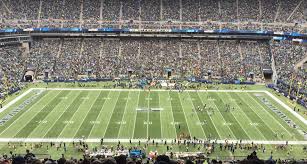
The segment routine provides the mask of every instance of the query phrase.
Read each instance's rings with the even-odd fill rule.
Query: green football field
[[[307,130],[306,124],[295,115],[285,108],[282,103],[277,101],[265,91],[255,90],[244,91],[240,90],[233,90],[185,91],[181,93],[174,91],[159,90],[145,91],[141,90],[99,89],[42,89],[36,88],[27,91],[5,106],[0,114],[0,142],[12,142],[27,139],[34,142],[53,141],[68,139],[86,139],[99,142],[101,138],[111,141],[134,139],[168,139],[193,137],[203,139],[261,141],[269,141],[273,144],[279,141],[304,141],[304,134]]]

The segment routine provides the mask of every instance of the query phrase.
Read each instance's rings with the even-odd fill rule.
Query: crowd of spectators
[[[203,78],[222,79],[227,80],[244,79],[250,81],[263,82],[263,76],[262,69],[271,67],[270,47],[269,42],[257,41],[232,41],[222,40],[218,41],[191,39],[140,39],[134,38],[118,39],[106,38],[102,39],[98,38],[70,38],[60,39],[51,38],[47,39],[36,39],[32,44],[30,50],[30,55],[26,62],[28,68],[34,68],[36,71],[36,75],[43,75],[45,70],[48,70],[54,78],[69,79],[78,79],[78,75],[93,75],[99,78],[103,78],[126,77],[132,74],[139,76],[154,77],[156,78],[165,76],[166,70],[170,69],[173,75],[180,77],[185,77],[194,76]]]
[[[131,142],[126,144],[121,144],[119,141],[117,145],[104,145],[103,138],[100,144],[89,144],[81,140],[79,142],[67,143],[62,142],[58,143],[51,142],[49,143],[35,143],[30,144],[24,143],[8,143],[9,150],[13,150],[9,154],[5,154],[0,157],[0,162],[3,163],[23,164],[27,163],[38,164],[114,164],[149,164],[153,163],[158,164],[169,164],[184,163],[188,164],[219,163],[280,163],[295,162],[302,163],[307,162],[303,159],[297,161],[293,160],[286,160],[274,159],[275,151],[288,151],[293,149],[292,145],[284,144],[280,144],[271,149],[267,149],[266,145],[252,143],[230,142],[226,140],[224,143],[216,143],[216,141],[205,141],[196,139],[190,140],[182,140],[176,139],[169,143],[163,140],[159,141],[155,140],[149,140],[144,143],[140,142],[136,143]],[[64,152],[60,159],[54,159],[50,156],[42,158],[31,152],[34,150],[38,150],[41,149],[53,150],[56,152]],[[252,153],[246,156],[225,158],[220,158],[217,156],[212,156],[213,153],[218,152],[223,154],[228,152],[230,153],[241,152],[243,151]],[[67,151],[74,151],[84,156],[79,159],[65,155]],[[270,153],[270,159],[262,160],[257,157],[257,154],[263,154],[267,152]],[[15,154],[16,149],[26,149],[25,155]],[[175,151],[175,147],[185,149],[180,152]],[[156,148],[160,148],[155,151],[149,151],[150,149],[154,149]],[[195,149],[196,152],[190,152],[189,149]],[[306,147],[304,147],[302,151],[306,151]],[[164,149],[164,152],[158,152]]]
[[[172,75],[179,77],[188,77],[193,76],[208,79],[222,80],[223,81],[240,80],[258,82],[265,82],[263,70],[272,68],[272,56],[274,57],[276,71],[279,80],[286,84],[288,89],[291,84],[293,94],[295,97],[298,90],[298,86],[301,86],[300,94],[305,93],[306,71],[301,68],[294,72],[294,66],[306,56],[306,47],[295,45],[287,41],[270,43],[266,41],[242,41],[220,40],[178,39],[146,39],[128,38],[124,39],[100,38],[45,38],[43,39],[34,39],[30,46],[30,50],[28,55],[21,51],[21,47],[15,46],[7,46],[1,47],[1,53],[3,57],[1,60],[1,78],[6,80],[12,84],[21,80],[27,70],[34,70],[34,80],[39,76],[45,78],[45,72],[49,73],[49,78],[68,80],[73,79],[80,79],[81,76],[87,76],[99,78],[104,78],[127,77],[131,75],[159,78],[165,77],[166,73],[171,69]]]
[[[21,50],[20,47],[13,45],[9,45],[11,46],[0,47],[0,57],[1,55],[0,62],[0,89],[1,93],[5,93],[10,92],[14,90],[20,86],[20,80],[24,74],[25,65],[24,64],[25,58],[24,58]]]
[[[293,45],[291,42],[287,41],[277,43],[273,43],[271,47],[271,50],[274,56],[276,68],[277,73],[279,81],[278,86],[280,89],[288,94],[290,93],[289,97],[296,97],[301,100],[302,100],[307,103],[307,83],[306,85],[307,79],[307,75],[306,71],[302,66],[300,67],[296,67],[296,64],[302,60],[306,57],[307,51],[306,47],[297,45]]]
[[[203,24],[203,28],[212,27],[216,29],[224,28],[252,30],[264,30],[262,29],[290,31],[304,32],[304,26],[302,26],[306,21],[304,14],[306,7],[306,2],[298,0],[284,0],[280,1],[276,0],[225,0],[221,1],[211,0],[137,0],[64,0],[66,1],[56,0],[52,1],[48,0],[33,0],[15,1],[3,0],[0,4],[1,24],[0,28],[17,28],[40,27],[81,27],[86,28],[115,27],[146,28],[150,29],[165,28],[165,24],[171,24],[170,28],[201,28],[192,24],[196,23]],[[211,26],[211,24],[222,24],[226,26]],[[152,24],[156,24],[156,26],[149,26]]]

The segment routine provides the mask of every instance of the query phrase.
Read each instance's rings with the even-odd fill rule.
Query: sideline
[[[89,143],[100,143],[102,139],[98,138],[83,139],[81,138],[0,138],[0,142],[19,142],[36,143],[43,142],[45,143],[54,142],[58,143],[63,142],[69,143],[74,142],[76,143],[82,141]],[[285,144],[288,142],[289,145],[307,145],[307,141],[276,141],[256,140],[242,140],[241,144],[249,144],[253,143],[255,144],[276,145],[280,145]],[[103,139],[104,144],[105,143],[116,143],[120,141],[122,143],[129,143],[130,139]],[[138,143],[139,141],[142,143],[151,143],[153,140],[148,141],[148,139],[131,139],[131,143]],[[174,142],[174,139],[154,139],[157,143],[164,144],[165,140],[169,145],[173,140]],[[215,142],[219,144],[220,143],[225,143],[225,140],[211,140],[210,143]],[[229,144],[230,143],[240,143],[240,140],[227,140]],[[182,142],[183,144],[183,140],[179,140]],[[201,141],[205,141],[207,140],[203,140]]]
[[[14,104],[29,93],[35,89],[33,88],[32,88],[28,89],[28,90],[17,97],[4,106],[2,106],[4,107],[0,109],[0,113],[1,113]]]

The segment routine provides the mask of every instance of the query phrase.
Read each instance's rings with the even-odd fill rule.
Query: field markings
[[[0,109],[0,113],[1,113],[17,102],[32,91],[34,89],[32,88],[29,89],[17,97],[15,98],[11,101],[5,105]]]
[[[93,99],[95,100],[92,100],[92,102],[89,108],[88,106],[87,109],[86,115],[84,115],[82,121],[78,127],[78,128],[75,132],[73,136],[75,137],[73,138],[75,138],[78,132],[82,126],[84,122],[84,121],[87,117],[93,107],[93,106],[99,97],[99,95],[104,91],[100,91],[98,95]],[[77,121],[80,122],[80,120]]]
[[[113,138],[118,137],[118,135],[120,128],[122,124],[126,124],[125,122],[121,122],[123,116],[124,110],[125,112],[126,105],[128,101],[125,98],[129,96],[130,92],[122,92],[120,95],[120,97],[116,104],[115,109],[115,110],[111,116],[111,120],[109,126],[108,126],[105,138]]]
[[[240,130],[241,128],[250,140],[251,138],[247,132],[246,133],[245,127],[244,129],[241,123],[241,121],[240,123],[234,114],[230,112],[230,116],[231,114],[232,116],[238,124],[240,128]],[[222,102],[225,106],[225,103],[221,97],[220,97],[218,93],[215,95],[220,99],[221,99]]]
[[[46,88],[32,88],[34,89],[38,89],[43,90],[41,89],[48,90],[76,90],[99,91],[145,91],[142,89],[116,89],[118,88],[111,89],[93,88]],[[184,92],[251,92],[262,93],[267,92],[269,91],[263,90],[184,90]],[[162,89],[154,89],[149,92],[169,92],[170,90]],[[172,90],[170,91],[173,92],[180,92],[177,90]]]
[[[66,126],[65,127],[65,125],[70,124],[74,122],[70,120],[74,114],[75,113],[76,113],[80,105],[83,101],[81,98],[82,96],[87,95],[88,95],[89,92],[87,91],[81,91],[81,92],[73,101],[69,106],[59,118],[57,122],[53,125],[51,129],[49,129],[45,137],[47,138],[51,136],[52,137],[58,137],[59,135]],[[62,124],[66,124],[64,125]]]
[[[307,120],[304,118],[299,114],[295,112],[288,106],[276,97],[273,94],[266,90],[185,90],[185,92],[227,92],[250,93],[265,93],[268,95],[278,103],[291,113],[306,125],[307,125]],[[72,90],[77,90],[100,91],[98,90],[105,91],[144,91],[141,89],[108,89],[90,88],[46,88],[32,88],[32,90]],[[156,92],[154,91],[163,92],[167,92],[170,90],[156,89],[158,90],[153,90],[150,92]],[[179,91],[175,91],[173,92],[177,92]]]
[[[47,104],[51,102],[60,92],[56,94],[55,94],[53,98],[48,99],[44,104],[42,108],[38,108],[39,109],[41,109],[37,112],[33,112],[37,114],[32,114],[33,111],[31,111],[32,110],[38,109],[34,107],[38,106],[37,105],[42,103],[45,101],[38,101],[34,103],[31,107],[20,116],[11,124],[5,129],[0,133],[0,136],[8,130],[14,130],[15,136],[17,134],[18,134],[20,130],[21,131],[26,125],[26,123],[20,124],[23,125],[21,129],[19,125],[18,123],[18,127],[20,128],[17,132],[18,133],[16,133],[15,134],[16,130],[15,128],[11,129],[11,126],[16,125],[20,119],[26,119],[27,122],[29,122],[33,119],[27,119],[29,118],[24,116],[28,116],[27,114],[31,115],[28,117],[32,118],[36,116],[39,112],[40,111],[45,107],[47,106]],[[43,98],[49,94],[52,94],[52,92],[51,92],[47,93],[47,94],[43,96]],[[31,112],[30,114],[30,110]]]
[[[148,108],[147,115],[147,139],[149,136],[149,127],[148,129],[149,123],[149,106],[150,98],[149,98],[151,93],[150,92],[146,95],[148,95],[148,97],[144,99],[147,100],[147,110]]]
[[[41,134],[41,128],[47,129],[47,130],[44,134],[42,138],[45,138],[45,136],[49,130],[49,128],[50,130],[55,123],[56,125],[56,123],[63,113],[64,113],[73,101],[74,99],[68,101],[72,101],[68,104],[65,104],[68,102],[62,101],[57,105],[60,106],[65,105],[65,110],[63,110],[61,114],[60,115],[60,116],[57,116],[56,120],[52,120],[51,125],[50,122],[47,122],[47,126],[46,128],[43,124],[42,126],[41,124],[36,127],[29,135],[30,138],[33,137],[38,134]],[[52,113],[56,113],[59,112],[55,109],[58,107],[55,107],[50,113],[48,116],[43,119],[47,121],[49,117],[56,117],[52,115],[54,114]],[[74,92],[70,92],[67,96],[68,96]],[[61,109],[62,108],[58,109],[61,113]]]
[[[168,92],[167,92],[169,96],[169,99],[171,99],[169,102],[171,110],[173,121],[174,125],[173,123],[174,130],[175,128],[176,138],[180,137],[177,135],[180,134],[179,129],[176,128],[176,126],[175,121],[176,123],[175,119],[173,109],[174,108],[172,104],[172,100],[173,101],[175,100],[172,98],[170,93],[172,92],[170,91]]]
[[[128,100],[130,100],[129,94],[130,96],[131,92],[128,92],[128,94],[126,100],[124,111],[121,121],[122,123],[124,119],[124,117],[126,113],[127,108]],[[120,133],[122,129],[123,124],[120,124],[119,130],[118,133],[117,138],[119,138],[120,134]]]
[[[79,117],[76,115],[79,115],[80,110],[83,105],[86,105],[84,104],[89,102],[87,101],[91,101],[93,100],[89,100],[81,99],[79,100],[83,102],[78,106],[78,108],[74,114],[69,118],[69,122],[73,122],[74,124],[74,121],[75,117]],[[70,133],[69,131],[73,130],[71,129],[73,128],[68,127],[72,124],[68,123],[64,125],[64,127],[61,132],[58,136],[58,138],[61,138],[62,135],[67,135],[64,133],[68,133],[66,132]],[[71,131],[74,132],[76,133],[79,129],[79,126],[78,129],[74,130],[76,131]],[[84,118],[86,118],[82,115],[80,115]],[[77,120],[78,122],[81,120]],[[74,137],[75,133],[74,135],[71,137]],[[81,121],[80,126],[82,123]],[[66,129],[69,128],[69,130]],[[89,111],[88,109],[87,112]],[[82,113],[82,110],[81,111]]]
[[[171,136],[175,136],[173,137],[176,138],[177,134],[175,125],[172,125],[169,123],[174,122],[174,121],[173,113],[171,103],[170,101],[172,100],[169,100],[170,98],[169,92],[165,93],[167,94],[161,94],[161,98],[162,96],[166,98],[166,99],[163,100],[162,98],[161,103],[164,102],[165,102],[165,104],[164,109],[166,110],[161,111],[161,114],[163,117],[161,117],[161,122],[167,124],[164,126],[169,128],[165,128],[167,133],[168,137]],[[162,138],[167,138],[167,137],[163,137],[162,135]],[[167,119],[162,119],[162,118],[166,118]],[[162,134],[165,135],[165,132]],[[167,117],[164,117],[165,115]],[[171,132],[172,130],[173,134]],[[162,123],[161,126],[163,125]],[[164,122],[165,121],[167,122]],[[168,122],[169,121],[171,122]]]
[[[261,109],[262,109],[267,113],[268,113],[269,116],[283,128],[290,136],[294,136],[296,139],[296,136],[291,133],[279,122],[278,121],[275,117],[274,119],[274,116],[266,109],[256,100],[255,99],[254,97],[247,93],[247,94],[252,100],[258,104],[259,107],[260,105]]]
[[[162,119],[161,115],[162,111],[159,111],[160,119],[159,118],[160,124],[160,128],[161,138],[163,138],[162,135],[163,137],[163,132],[162,127],[163,129],[162,123]],[[158,103],[161,108],[161,104],[160,106],[161,99],[160,101],[161,97],[159,91],[158,94],[159,100],[158,98],[159,103]]]
[[[281,125],[280,123],[278,122],[280,124],[280,126],[282,126],[282,128],[284,128],[289,133],[289,131],[287,129],[284,128],[284,126]],[[247,104],[254,111],[254,109],[249,104]],[[7,130],[8,128],[12,128],[10,127],[11,125],[7,127],[5,130]],[[283,107],[278,101],[275,101]],[[255,113],[259,117],[262,118],[258,115],[258,113],[256,112]],[[21,116],[18,117],[15,121],[18,120]],[[160,117],[160,124],[161,124],[161,126],[163,125],[161,124],[161,117]],[[237,90],[235,93],[240,93],[241,91],[238,92]],[[36,104],[43,100],[41,100],[35,103]],[[264,109],[263,106],[260,105],[263,110]],[[269,113],[271,117],[273,117],[271,113]],[[179,100],[181,104],[183,103],[181,101],[180,99]],[[31,108],[35,105],[32,104],[32,106],[30,108]],[[244,93],[250,93],[250,92],[244,92]],[[27,110],[25,113],[27,113],[29,111]],[[126,113],[126,108],[124,113]],[[153,90],[154,93],[156,90]],[[54,111],[52,111],[50,113],[54,112]],[[186,119],[186,115],[184,114]],[[267,125],[267,123],[263,121]],[[272,128],[268,126],[272,130]],[[162,131],[162,127],[161,127],[161,131]],[[147,132],[148,132],[148,128],[147,128]],[[161,132],[161,136],[163,136]],[[29,133],[32,134],[33,132]],[[160,116],[161,116],[161,113],[160,113]],[[14,124],[15,122],[11,124]],[[133,131],[133,134],[134,134],[134,131]],[[268,91],[264,92],[265,93]],[[275,99],[273,98],[274,101]],[[276,122],[277,120],[275,119]],[[97,91],[97,89],[95,89]],[[257,103],[259,103],[258,101]],[[126,103],[126,105],[128,104]],[[268,112],[267,110],[266,112]],[[245,131],[245,129],[243,129]],[[246,133],[248,135],[248,133]],[[254,92],[254,91],[251,91]],[[160,99],[160,96],[159,99]],[[255,107],[255,106],[252,106]],[[243,110],[240,108],[240,109]],[[255,110],[256,110],[256,107]],[[22,114],[23,115],[24,113]],[[36,113],[37,116],[37,113]],[[173,115],[172,116],[174,117]],[[136,119],[136,116],[135,116]],[[122,127],[119,127],[122,128]],[[272,97],[270,96],[272,98]],[[296,116],[294,115],[294,116]],[[147,125],[148,126],[148,124]],[[189,126],[188,127],[189,128]],[[36,127],[36,128],[38,128]],[[2,133],[4,133],[2,132]],[[168,92],[169,93],[169,92]],[[268,94],[269,95],[269,94]],[[249,95],[250,96],[250,95]],[[243,99],[243,98],[242,98]],[[14,99],[15,100],[15,99]],[[201,99],[202,100],[202,99]],[[149,100],[148,100],[149,101]],[[31,109],[32,110],[32,109]],[[288,110],[288,109],[287,109]],[[292,111],[292,110],[291,110]],[[100,114],[100,113],[99,114]],[[210,117],[211,118],[211,117]],[[297,118],[297,117],[296,117]],[[301,120],[302,121],[302,120]],[[109,122],[108,122],[109,123]],[[66,125],[67,126],[67,125]],[[96,126],[96,125],[95,125]],[[79,130],[79,129],[78,130]],[[258,130],[259,131],[259,130]],[[1,134],[1,133],[0,133]],[[190,133],[191,134],[191,133]],[[263,134],[262,135],[263,135]]]
[[[107,101],[111,99],[109,98],[109,99],[105,99],[105,101],[101,108],[101,109],[96,119],[96,121],[99,121],[99,118],[102,112],[105,107],[105,104],[107,104]],[[90,131],[89,136],[88,134],[88,138],[90,138],[92,134],[94,127],[95,129],[96,124],[95,123]],[[109,96],[111,92],[108,92],[108,93],[107,97],[110,97]]]
[[[49,142],[59,143],[63,142],[68,143],[83,141],[87,143],[100,143],[101,138],[92,138],[88,139],[76,138],[0,138],[0,143],[9,143],[7,142],[13,143],[11,142],[18,143],[41,143],[39,142],[46,143],[51,143]],[[269,140],[271,141],[265,140],[242,140],[242,144],[251,144],[251,143],[255,144],[274,145],[286,145],[287,142],[288,144],[289,145],[307,145],[307,141],[283,141]],[[134,143],[136,143],[139,141],[142,143],[147,143],[149,139],[108,139],[104,139],[104,143],[115,143],[119,141],[122,143],[128,143],[131,141],[130,140]],[[211,140],[210,143],[214,142],[219,144],[220,143],[224,144],[226,140]],[[241,141],[239,140],[227,140],[229,144],[230,143],[238,143]],[[167,138],[162,140],[167,141],[167,143],[171,143],[174,139]],[[183,140],[179,140],[182,142],[183,144]]]
[[[104,109],[101,110],[98,117],[96,119],[101,121],[101,123],[100,125],[96,124],[94,126],[89,137],[99,137],[99,135],[102,139],[104,137],[110,121],[110,119],[112,115],[115,108],[117,102],[119,98],[120,93],[118,92],[110,92],[110,95],[108,95],[112,98],[108,100],[104,103],[106,104],[104,108]]]
[[[76,134],[77,135],[81,135],[86,137],[87,139],[89,136],[90,132],[95,124],[100,124],[100,121],[97,121],[97,117],[101,111],[106,101],[105,99],[101,100],[101,97],[105,96],[106,94],[109,95],[110,91],[100,91],[99,95],[97,97],[91,107],[92,108],[88,108],[89,111],[85,117],[84,120],[81,125]]]
[[[184,111],[183,107],[180,97],[179,93],[177,93],[178,98],[181,106],[181,108],[183,112],[187,126],[190,136],[192,134],[190,129],[188,121],[186,116],[185,109]]]
[[[273,132],[274,135],[274,130],[270,127],[272,126],[269,126],[266,122],[266,120],[265,122],[262,118],[262,117],[259,116],[257,112],[256,113],[253,107],[255,107],[254,104],[252,108],[251,105],[248,103],[246,103],[245,99],[243,99],[239,96],[237,97],[241,99],[241,101],[242,101],[246,104],[247,104],[247,106],[251,109],[253,109],[252,110],[259,118],[260,120],[261,118],[262,122]],[[264,136],[263,131],[259,130],[261,134],[262,133]],[[265,139],[270,140],[268,138]],[[258,129],[260,128],[258,127],[257,127]]]
[[[223,121],[226,123],[226,120],[225,119],[218,108],[214,102],[210,101],[208,102],[212,105],[213,104],[218,112]],[[220,139],[222,136],[220,133],[213,120],[211,117],[211,116],[208,115],[208,116],[211,120],[213,124],[213,125],[217,132],[219,136]],[[204,101],[199,94],[198,92],[197,94],[198,96],[201,101],[202,105],[204,104]],[[226,126],[229,130],[230,133],[232,133],[232,136],[235,137],[235,136],[229,126]],[[208,93],[206,93],[207,98],[208,97]]]
[[[237,103],[236,101],[232,101],[231,103],[237,107],[241,114],[239,115],[244,115],[247,121],[248,120],[250,124],[251,126],[251,123],[253,123],[253,122],[250,118],[244,111]],[[253,129],[259,132],[256,134],[261,134],[262,138],[263,139],[267,139],[256,126],[252,126],[251,128],[255,128]],[[251,140],[252,138],[250,137],[250,133],[247,133],[247,131],[245,129],[249,129],[248,127],[243,129],[245,130],[244,131],[246,132],[249,137]],[[227,97],[231,97],[228,92],[227,94],[226,92]],[[235,114],[231,113],[235,116],[233,117],[236,117]],[[242,120],[241,118],[240,120]]]
[[[31,110],[32,106],[39,104],[39,101],[45,97],[49,92],[42,92],[39,97],[36,98],[36,101],[34,101],[27,105],[20,111],[10,119],[7,121],[1,127],[0,125],[0,130],[1,132],[10,127],[10,126],[21,118],[18,118],[24,115],[27,115],[27,111],[30,110]],[[11,108],[12,106],[11,110],[9,109],[1,113],[1,118],[3,118],[16,108],[17,108],[22,104],[24,104],[26,100],[33,96],[37,96],[33,93],[35,92],[31,92],[31,94],[29,94],[23,97],[16,103],[10,106]],[[27,96],[30,95],[29,97]]]
[[[213,103],[216,108],[218,112],[226,124],[226,121],[219,109],[214,102],[210,101],[209,101],[212,105]],[[208,116],[211,120],[211,121],[219,136],[219,138],[221,138],[221,134],[219,132],[218,128],[216,128],[216,126],[212,118],[211,118],[212,117],[208,115]],[[198,97],[200,100],[202,104],[203,106],[204,104],[203,99],[201,98],[198,92],[197,93]],[[233,132],[229,126],[227,126],[229,130],[229,131],[232,135],[234,138],[235,136],[233,133]],[[208,93],[206,93],[206,94],[208,98]]]
[[[161,119],[160,114],[162,110],[158,111],[155,111],[155,109],[161,108],[160,105],[160,97],[159,92],[153,92],[150,94],[151,100],[150,102],[149,100],[149,120],[150,124],[148,125],[148,129],[149,137],[152,138],[160,139],[162,135],[161,134]]]
[[[197,119],[196,122],[198,119],[198,122],[201,122],[197,111],[196,112],[196,107],[195,107],[192,99],[189,95],[188,93],[189,98],[187,99],[191,102],[191,106],[195,109],[193,110],[192,108],[193,115],[195,112],[196,117],[197,115]],[[199,125],[201,130],[203,133],[202,137],[203,135],[205,138],[208,138],[204,130],[202,125],[201,124]],[[196,137],[197,136],[198,139],[198,135],[194,135],[192,135]],[[203,137],[200,138],[204,139],[203,138]],[[194,119],[193,122],[195,121]],[[196,124],[195,126],[197,126]]]
[[[119,138],[130,138],[133,134],[135,123],[135,121],[137,112],[136,108],[137,109],[138,102],[139,92],[129,92],[130,101],[127,101],[126,109],[124,114],[123,117],[122,122],[126,124],[121,124],[120,130],[119,133]]]
[[[106,126],[105,130],[103,134],[103,137],[107,136],[106,135],[107,130],[111,121],[111,118],[113,114],[117,103],[119,99],[121,93],[118,94],[120,95],[118,95],[113,108],[110,116]]]
[[[57,95],[55,99],[54,99],[45,107],[33,117],[31,121],[27,123],[27,125],[17,134],[17,138],[18,136],[23,137],[28,137],[28,135],[39,125],[35,122],[38,120],[43,120],[50,115],[54,108],[58,107],[59,105],[62,101],[59,97],[68,95],[71,91],[60,91],[58,95]]]
[[[134,121],[133,126],[132,134],[131,138],[134,138],[135,128],[136,121],[137,113],[136,111],[134,118],[133,123]],[[140,95],[142,93],[138,92],[137,105],[138,107]]]
[[[48,133],[58,121],[70,106],[74,101],[81,93],[81,91],[78,95],[77,93],[74,98],[70,100],[71,102],[65,107],[65,111],[64,109],[60,116],[57,117],[56,121],[54,121],[50,127],[48,129],[43,136],[44,139]]]
[[[273,94],[268,91],[263,91],[268,95],[279,104],[291,113],[302,122],[306,125],[307,125],[307,120],[299,114],[296,112],[291,109],[293,108],[291,108],[279,99],[273,95]]]
[[[145,127],[144,121],[147,116],[145,112],[146,111],[137,111],[136,121],[134,127],[134,129],[137,129],[137,131],[134,131],[134,135],[133,138],[142,138],[140,137],[146,138],[147,136],[147,124]],[[147,108],[145,107],[146,105],[147,107],[145,97],[146,99],[146,93],[148,93],[144,91],[140,91],[140,93],[137,106],[139,108]]]

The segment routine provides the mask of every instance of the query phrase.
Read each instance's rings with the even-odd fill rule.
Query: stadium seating
[[[306,20],[304,13],[307,5],[306,1],[294,0],[285,0],[281,1],[275,0],[226,0],[222,1],[208,0],[184,0],[180,1],[172,0],[143,0],[139,1],[127,0],[123,1],[119,0],[82,0],[50,1],[46,0],[38,1],[40,0],[13,1],[4,0],[0,5],[0,14],[3,16],[0,19],[0,28],[18,28],[41,27],[81,27],[85,28],[114,27],[146,28],[153,29],[170,27],[183,28],[189,28],[197,26],[206,29],[220,29],[224,28],[233,29],[249,29],[283,31],[290,31],[302,32],[306,31]]]
[[[216,40],[165,38],[87,38],[42,38],[36,37],[30,44],[29,54],[25,53],[20,46],[14,45],[0,46],[0,93],[9,93],[23,86],[21,82],[26,70],[34,70],[34,80],[44,76],[47,70],[50,74],[49,79],[76,80],[80,76],[91,73],[98,79],[121,77],[127,77],[130,71],[140,77],[161,78],[166,69],[170,69],[178,76],[186,78],[192,75],[207,80],[228,82],[240,79],[250,82],[265,83],[264,69],[275,67],[278,79],[277,84],[279,91],[287,93],[289,97],[295,97],[307,105],[307,91],[306,86],[307,74],[305,69],[294,69],[295,65],[307,55],[307,47],[296,45],[289,41],[276,42],[248,40]],[[13,28],[55,27],[66,28],[76,27],[81,28],[122,28],[145,29],[169,29],[173,28],[184,29],[195,28],[207,30],[229,29],[234,30],[271,30],[275,31],[307,33],[306,16],[307,0],[177,0],[43,0],[0,0],[0,29]],[[129,158],[121,156],[108,159],[95,157],[83,160],[84,163],[120,163],[124,161],[128,163]],[[13,163],[23,158],[14,157],[10,159],[0,159],[0,162]],[[168,157],[162,156],[150,162],[160,162],[165,160],[169,163],[178,161],[169,161]],[[83,163],[78,160],[67,161],[63,158],[58,160],[58,163]],[[255,154],[251,154],[246,160],[259,160]],[[204,163],[195,159],[185,161],[190,162]],[[54,160],[46,159],[45,163],[54,163]],[[134,161],[130,163],[142,163],[139,161]],[[251,74],[255,75],[252,79]]]

